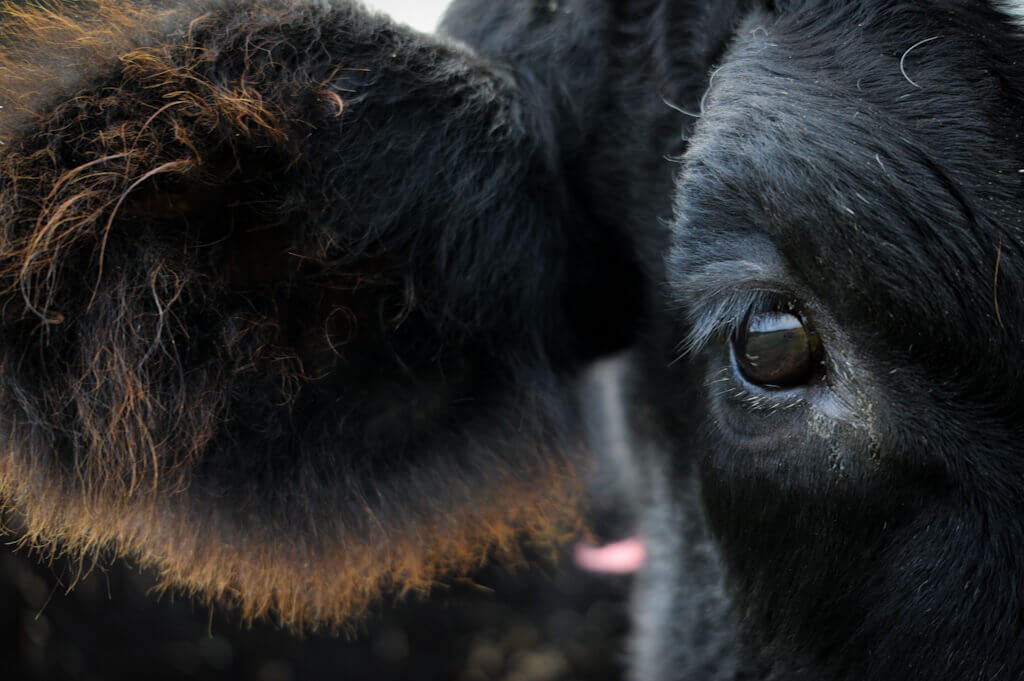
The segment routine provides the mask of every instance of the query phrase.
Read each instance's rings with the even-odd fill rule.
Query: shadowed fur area
[[[165,585],[238,607],[244,619],[270,616],[293,628],[341,625],[383,592],[422,590],[452,571],[467,570],[493,555],[516,556],[520,539],[552,542],[576,527],[575,407],[565,387],[586,348],[606,342],[573,329],[569,280],[594,255],[570,245],[571,202],[554,167],[554,141],[538,138],[518,82],[455,44],[413,33],[351,6],[221,2],[168,10],[103,3],[4,7],[0,106],[0,402],[0,496],[23,519],[26,547],[92,558],[112,552],[156,568]]]

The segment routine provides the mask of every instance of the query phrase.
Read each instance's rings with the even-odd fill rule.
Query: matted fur
[[[76,6],[4,6],[0,110],[0,367],[0,497],[25,521],[24,545],[82,556],[127,555],[158,571],[164,585],[238,607],[244,619],[272,616],[291,627],[340,626],[384,591],[423,590],[450,572],[470,570],[495,553],[515,557],[520,539],[553,542],[577,525],[577,481],[564,451],[574,445],[561,433],[573,409],[549,360],[568,336],[544,319],[559,318],[544,276],[561,277],[550,242],[559,239],[557,184],[532,180],[544,163],[520,129],[513,86],[452,46],[395,31],[389,23],[347,6],[330,10],[303,5],[215,3],[204,9],[145,10],[107,1]],[[520,267],[538,281],[484,302],[477,292]],[[484,121],[482,135],[452,144],[461,117]],[[411,160],[403,170],[401,149],[383,161],[375,154],[404,140]],[[378,192],[390,172],[406,191]],[[446,163],[464,164],[450,177],[432,169]],[[380,110],[404,112],[409,121],[377,116]]]

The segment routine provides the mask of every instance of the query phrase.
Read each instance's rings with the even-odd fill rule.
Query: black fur
[[[663,415],[660,427],[639,421],[655,443],[635,448],[651,560],[637,588],[633,677],[639,679],[763,678],[768,679],[1012,679],[1024,674],[1019,583],[1024,574],[1021,561],[1020,412],[1021,240],[1024,223],[1024,67],[1024,32],[995,6],[982,3],[790,2],[772,6],[634,2],[592,10],[591,20],[605,27],[603,90],[608,105],[594,115],[596,144],[589,162],[596,204],[609,194],[600,182],[628,174],[626,195],[646,197],[645,207],[603,205],[599,213],[648,236],[669,192],[639,169],[672,151],[669,104],[686,145],[674,181],[666,278],[667,336],[653,329],[647,347],[655,359],[641,361],[638,395]],[[796,306],[824,338],[827,368],[822,384],[784,391],[763,391],[746,382],[729,364],[729,330],[742,319],[754,293],[767,290]],[[705,384],[700,397],[689,397],[680,383]],[[703,419],[700,438],[685,423]],[[687,349],[690,368],[675,360]]]
[[[576,411],[565,385],[586,359],[625,344],[633,324],[596,328],[590,300],[628,320],[633,313],[615,300],[636,269],[625,260],[610,279],[596,276],[619,247],[609,231],[585,220],[557,162],[561,149],[535,86],[453,44],[411,32],[347,4],[330,8],[269,2],[172,9],[154,17],[114,2],[65,9],[67,22],[43,9],[8,9],[0,176],[4,434],[10,454],[0,470],[0,491],[41,542],[88,552],[109,547],[155,566],[173,583],[240,606],[247,616],[274,613],[296,627],[341,623],[383,588],[425,588],[442,572],[476,566],[495,547],[508,551],[521,531],[551,538],[574,526],[576,484],[563,452],[579,448]],[[84,50],[83,74],[66,72]]]
[[[1021,441],[1024,211],[1024,31],[991,2],[621,0],[534,2],[455,0],[436,39],[413,33],[348,6],[218,5],[207,14],[184,10],[74,78],[61,78],[27,104],[33,115],[5,124],[1,192],[5,414],[12,453],[0,474],[6,504],[25,514],[31,537],[139,555],[178,585],[298,624],[337,623],[385,586],[424,586],[442,570],[465,568],[522,530],[548,537],[567,527],[558,505],[582,426],[572,387],[589,360],[631,345],[632,489],[651,556],[635,590],[631,676],[638,681],[694,679],[1015,679],[1024,677]],[[766,297],[780,300],[818,330],[825,346],[824,376],[788,390],[766,390],[746,382],[729,355],[735,328]],[[354,591],[329,585],[310,558],[354,578]],[[89,163],[106,169],[84,188],[75,179]],[[31,64],[31,40],[17,33],[11,42]],[[379,573],[362,582],[352,571],[385,561]],[[199,517],[209,526],[192,542],[184,532]],[[340,310],[348,321],[335,344],[332,320]]]
[[[737,289],[769,289],[792,301],[819,330],[826,346],[825,382],[789,391],[759,391],[734,375],[718,339],[708,344],[708,453],[701,461],[703,496],[737,607],[745,657],[758,678],[907,679],[1018,678],[1024,670],[1018,582],[1024,571],[1019,555],[1022,511],[1019,492],[1020,378],[1024,363],[1016,330],[1023,320],[1020,255],[1024,199],[1020,121],[1024,108],[1024,35],[990,7],[958,3],[859,3],[834,7],[795,2],[775,16],[757,12],[745,18],[715,81],[679,180],[669,278],[674,295],[698,327],[714,324],[715,304]]]

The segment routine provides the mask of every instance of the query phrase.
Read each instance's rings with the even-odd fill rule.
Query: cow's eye
[[[790,312],[750,312],[736,331],[732,339],[735,361],[744,378],[756,385],[770,389],[789,388],[805,384],[821,373],[823,366],[823,351],[820,337],[797,316]]]

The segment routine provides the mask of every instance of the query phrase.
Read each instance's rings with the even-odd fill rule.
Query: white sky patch
[[[398,21],[409,25],[421,31],[432,32],[435,28],[449,0],[362,0],[367,6],[385,11]]]
[[[994,5],[1005,14],[1020,28],[1024,31],[1024,0],[997,0]]]

